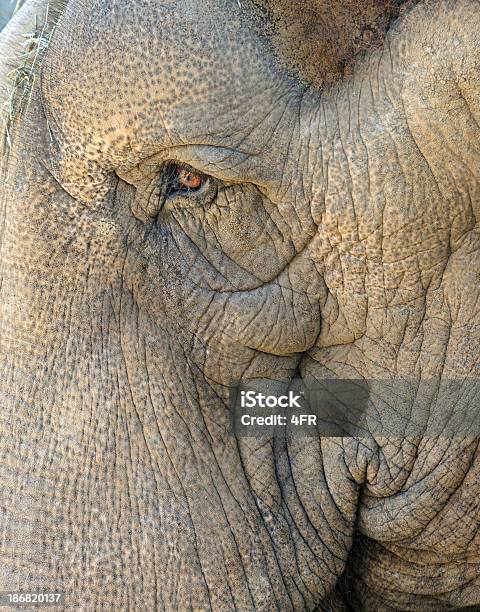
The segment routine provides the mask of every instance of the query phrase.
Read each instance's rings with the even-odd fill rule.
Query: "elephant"
[[[476,381],[480,378],[480,207],[480,2],[476,0],[291,0],[27,0],[1,32],[3,139],[0,221],[0,592],[8,593],[60,592],[63,610],[276,610],[433,611],[480,608],[480,462]],[[364,381],[377,425],[343,435],[237,434],[231,430],[232,385],[260,380],[280,382]],[[394,424],[396,415],[407,415],[401,428]]]

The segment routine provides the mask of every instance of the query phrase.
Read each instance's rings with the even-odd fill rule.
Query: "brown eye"
[[[202,185],[204,180],[202,176],[191,171],[185,168],[177,168],[177,180],[178,186],[180,190],[191,191],[195,191],[199,189]]]
[[[181,198],[175,205],[184,206],[191,206],[200,205],[205,206],[210,203],[215,199],[218,190],[217,181],[210,176],[206,175],[192,167],[173,160],[165,164],[159,176],[158,195],[160,202],[159,209],[163,208],[167,201],[174,202],[175,198]]]

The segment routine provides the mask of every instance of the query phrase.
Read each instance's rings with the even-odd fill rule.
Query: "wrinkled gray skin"
[[[287,74],[247,0],[84,0],[69,1],[44,59],[27,114],[18,121],[5,167],[0,214],[0,482],[0,590],[45,587],[65,590],[69,609],[210,610],[222,611],[342,609],[341,596],[355,610],[447,610],[480,604],[480,481],[477,438],[454,437],[395,438],[367,435],[361,438],[236,439],[228,434],[228,385],[232,379],[263,377],[364,378],[479,379],[480,243],[477,224],[480,198],[480,4],[475,0],[420,2],[392,26],[383,45],[358,60],[350,76],[320,91]],[[209,188],[193,195],[174,194],[165,203],[159,195],[167,160],[185,163],[212,177]],[[2,34],[1,57],[13,57],[35,14],[44,15],[41,0],[27,2]],[[452,409],[459,398],[432,398],[428,405],[411,396],[409,410]]]

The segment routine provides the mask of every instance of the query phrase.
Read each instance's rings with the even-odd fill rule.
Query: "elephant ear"
[[[255,4],[266,13],[267,23],[271,26],[270,37],[282,61],[303,80],[314,86],[319,87],[336,81],[351,67],[357,57],[370,48],[380,45],[390,25],[402,11],[416,3],[416,0],[254,0]]]

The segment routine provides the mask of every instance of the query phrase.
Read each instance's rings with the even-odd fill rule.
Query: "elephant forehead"
[[[271,91],[280,87],[280,76],[263,40],[254,33],[236,2],[227,0],[182,0],[162,2],[147,0],[132,3],[121,0],[103,2],[97,1],[87,7],[80,3],[70,3],[53,41],[43,72],[43,90],[58,140],[72,142],[93,160],[104,166],[114,166],[125,152],[143,146],[162,147],[194,142],[219,141],[248,128],[244,110],[252,106],[252,99],[258,99],[258,109],[264,109],[275,97]],[[252,114],[251,123],[258,121]]]

